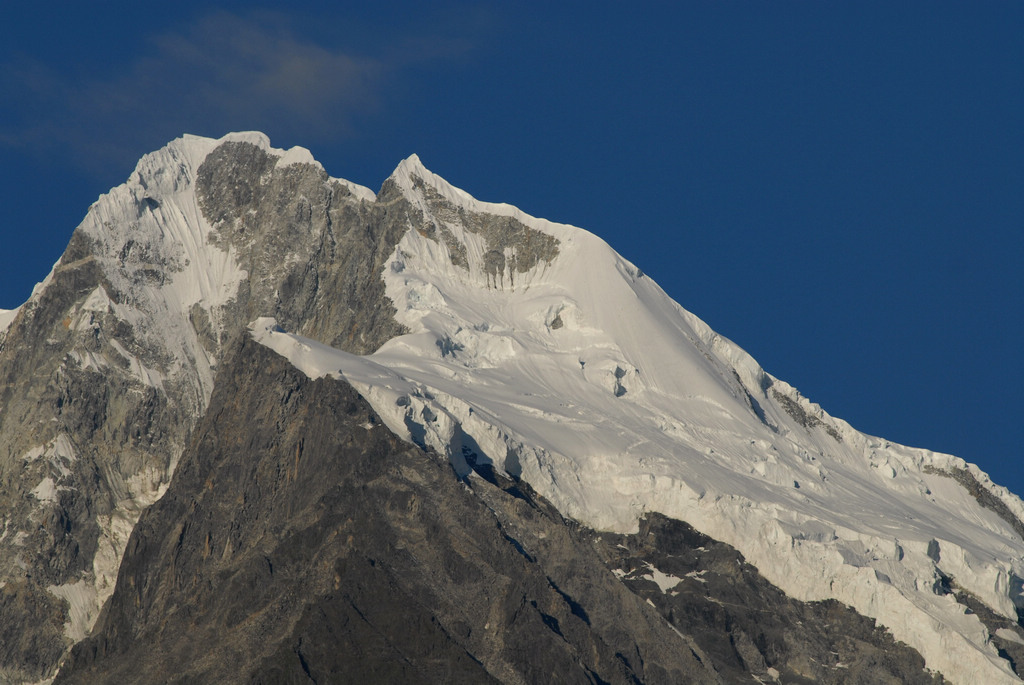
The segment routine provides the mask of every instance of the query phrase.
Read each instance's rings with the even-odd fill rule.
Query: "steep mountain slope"
[[[611,682],[627,676],[654,683],[677,671],[696,681],[742,674],[827,680],[841,673],[859,682],[926,677],[905,649],[836,606],[780,610],[781,592],[768,610],[789,617],[755,635],[755,608],[733,609],[714,642],[715,620],[691,625],[680,617],[702,601],[712,619],[724,593],[749,605],[773,583],[798,601],[839,600],[885,626],[952,682],[1016,682],[1024,638],[1020,625],[1024,503],[962,460],[869,437],[823,412],[674,302],[644,275],[589,232],[528,217],[513,207],[479,202],[425,169],[415,156],[403,162],[377,193],[328,176],[305,149],[274,150],[262,134],[233,134],[218,141],[188,136],[143,159],[130,180],[95,203],[53,271],[20,309],[0,315],[0,513],[0,681],[29,682],[49,677],[64,652],[95,628],[61,678],[119,680],[141,636],[168,645],[147,662],[155,675],[174,661],[173,627],[203,625],[211,657],[188,672],[213,678],[215,655],[245,653],[246,673],[293,673],[296,642],[355,621],[353,611],[381,611],[371,633],[388,636],[393,588],[422,600],[418,621],[425,642],[383,648],[358,629],[337,637],[379,651],[381,666],[428,679],[485,672],[507,683],[528,672],[512,645],[531,620],[560,627],[527,648]],[[347,553],[334,545],[349,524],[331,484],[362,480],[443,503],[393,534],[406,541],[444,529],[453,553],[397,559],[365,538]],[[534,602],[512,632],[485,640],[486,626],[461,625],[441,577],[467,565]],[[347,383],[356,388],[390,432],[430,452],[405,447],[344,422],[323,438],[352,464],[329,466],[332,450],[314,452],[324,482],[286,497],[299,473],[285,466],[300,434],[348,402]],[[697,539],[670,521],[686,521],[702,533],[737,549],[754,566],[699,599],[693,590],[714,566],[678,542]],[[313,557],[327,565],[386,558],[387,572],[290,572],[268,581],[264,562],[287,568]],[[232,601],[266,582],[265,610],[243,620]],[[261,377],[239,354],[275,371],[249,409],[224,410],[239,393],[257,394]],[[106,617],[96,624],[139,514],[167,492],[134,533]],[[547,556],[502,527],[526,526],[525,540],[563,539],[562,556]],[[611,606],[630,615],[630,634],[609,633],[597,618]],[[507,513],[511,500],[545,512],[543,527]],[[400,527],[392,509],[362,508],[375,528]],[[282,381],[291,391],[327,393],[317,404],[292,407]],[[277,524],[241,531],[231,523],[245,511]],[[280,603],[306,581],[318,589],[281,614]],[[316,383],[302,381],[249,337],[278,352]],[[224,606],[204,606],[195,598],[228,590]],[[490,550],[487,563],[469,562],[465,545]],[[676,638],[704,657],[669,656]],[[465,602],[489,605],[487,590],[467,591]],[[241,649],[259,634],[274,653]],[[393,470],[366,471],[359,460],[390,463]],[[579,524],[606,533],[573,538]],[[418,660],[438,650],[447,656],[430,665]],[[455,525],[447,506],[474,520]],[[825,650],[843,655],[825,671]],[[342,668],[321,654],[318,668]],[[522,571],[504,573],[511,557]]]

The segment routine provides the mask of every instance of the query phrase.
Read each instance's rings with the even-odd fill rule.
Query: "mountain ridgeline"
[[[329,176],[305,149],[276,150],[262,134],[242,132],[217,140],[186,136],[143,158],[129,180],[95,202],[52,271],[20,308],[0,321],[0,683],[304,682],[859,683],[1020,682],[1024,635],[1020,622],[1024,503],[963,460],[874,439],[828,415],[685,310],[598,238],[580,229],[535,219],[510,206],[480,202],[424,168],[415,156],[403,161],[378,192]]]

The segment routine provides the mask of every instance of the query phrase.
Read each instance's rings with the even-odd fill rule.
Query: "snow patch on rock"
[[[294,146],[286,151],[278,158],[277,167],[283,167],[295,164],[306,164],[311,165],[323,170],[323,166],[316,160],[308,149],[300,146]]]
[[[639,577],[649,579],[657,585],[663,594],[670,593],[683,579],[663,572],[656,568],[651,564],[647,563],[644,571],[635,577]]]
[[[12,310],[0,309],[0,333],[5,332],[17,316],[19,309],[17,308]]]
[[[106,602],[114,591],[119,567],[133,528],[142,510],[151,505],[164,494],[168,486],[158,469],[149,468],[130,478],[127,483],[128,497],[120,501],[110,514],[97,516],[100,532],[91,572],[74,582],[47,588],[52,594],[67,601],[69,609],[68,618],[64,627],[64,635],[73,642],[78,642],[90,633]]]
[[[56,504],[58,501],[58,493],[60,489],[52,478],[46,477],[30,492],[34,497],[42,503],[47,504]]]
[[[94,584],[84,579],[73,583],[48,587],[50,593],[69,602],[68,619],[65,623],[64,633],[70,640],[77,642],[87,637],[99,614],[101,603],[97,601],[97,590]]]

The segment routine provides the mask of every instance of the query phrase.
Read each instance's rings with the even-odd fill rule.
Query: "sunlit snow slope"
[[[948,579],[1016,622],[1023,573],[1022,502],[960,458],[907,447],[862,434],[803,398],[794,388],[766,373],[738,346],[716,334],[597,237],[581,229],[531,218],[513,207],[477,201],[430,172],[414,156],[401,164],[391,179],[420,213],[397,247],[383,275],[400,320],[410,331],[367,357],[356,357],[281,331],[270,318],[255,322],[252,334],[312,376],[329,374],[349,379],[399,435],[447,454],[460,475],[471,474],[471,463],[488,462],[528,482],[567,515],[602,530],[633,531],[642,512],[656,511],[687,521],[706,534],[735,546],[769,579],[795,598],[810,600],[834,597],[877,619],[953,682],[1019,682],[998,654],[979,618],[938,587]],[[966,478],[998,505],[983,507],[961,483]]]

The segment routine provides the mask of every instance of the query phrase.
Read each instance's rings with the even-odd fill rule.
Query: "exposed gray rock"
[[[924,472],[950,478],[958,483],[983,507],[993,512],[1010,525],[1020,536],[1024,539],[1024,523],[1012,512],[1008,506],[981,484],[971,472],[964,468],[940,469],[930,465],[924,465]]]
[[[492,288],[504,287],[507,275],[509,287],[514,286],[516,275],[528,272],[542,261],[550,264],[558,255],[560,242],[554,237],[528,227],[513,217],[470,211],[449,201],[417,176],[412,174],[413,185],[426,201],[431,216],[425,218],[422,213],[415,209],[415,226],[420,233],[436,241],[438,232],[448,248],[453,264],[468,269],[467,251],[447,225],[457,224],[470,233],[482,235],[486,248],[483,255],[483,269]]]
[[[405,331],[394,319],[394,306],[385,296],[381,271],[401,236],[409,228],[408,215],[413,209],[400,193],[386,185],[374,203],[356,199],[344,184],[330,180],[322,168],[299,163],[277,168],[275,156],[248,142],[226,142],[211,152],[198,170],[196,185],[199,204],[220,241],[237,249],[241,265],[249,274],[226,318],[236,324],[236,332],[258,316],[274,316],[285,328],[358,354],[370,353],[389,339]]]
[[[53,588],[84,582],[96,584],[93,563],[101,542],[101,521],[111,516],[120,501],[129,496],[127,480],[147,467],[166,470],[177,455],[174,437],[167,435],[185,420],[180,406],[115,362],[99,370],[86,359],[125,360],[117,350],[139,349],[130,330],[108,312],[86,312],[80,306],[91,293],[109,286],[94,257],[80,255],[89,249],[88,242],[78,235],[40,297],[24,305],[0,348],[0,507],[3,514],[3,532],[0,536],[0,582],[5,599],[0,610],[0,624],[19,635],[17,640],[0,640],[0,666],[12,681],[38,680],[51,673],[58,657],[80,629],[72,623],[67,602],[53,593]]]
[[[638,535],[601,534],[597,540],[611,567],[618,570],[626,586],[652,603],[666,620],[701,646],[728,682],[746,681],[753,675],[766,683],[776,678],[785,683],[943,683],[942,677],[928,673],[919,654],[855,611],[835,601],[803,602],[790,599],[760,576],[735,549],[701,534],[685,523],[651,513],[642,520]]]
[[[37,681],[51,671],[52,667],[64,652],[63,629],[63,613],[60,600],[36,583],[23,580],[8,582],[0,591],[0,642],[3,646],[6,666],[0,670],[0,683],[17,683]],[[31,617],[35,624],[35,630],[23,630],[27,617]]]
[[[818,417],[807,412],[794,400],[787,395],[773,388],[771,391],[772,396],[789,415],[800,425],[809,430],[815,428],[821,428],[831,437],[838,442],[842,442],[842,435],[832,426],[823,421]]]

